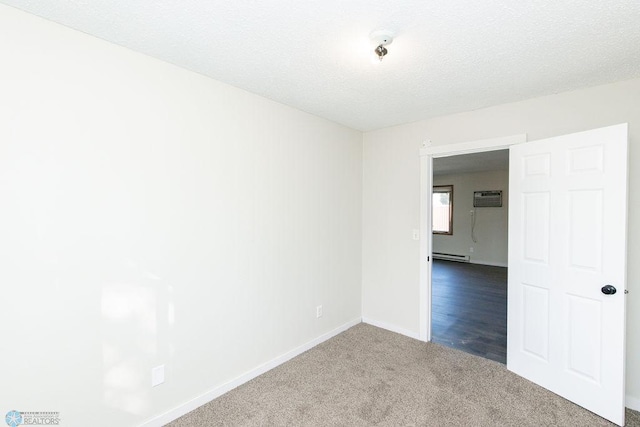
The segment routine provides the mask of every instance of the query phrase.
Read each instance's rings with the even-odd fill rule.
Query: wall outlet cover
[[[163,383],[164,383],[165,379],[165,364],[152,368],[152,387],[154,387]]]

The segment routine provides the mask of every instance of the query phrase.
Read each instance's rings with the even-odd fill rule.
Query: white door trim
[[[431,207],[433,175],[432,171],[433,159],[442,157],[506,149],[515,144],[527,142],[527,134],[518,134],[511,136],[435,146],[424,146],[420,151],[420,228],[421,232],[420,241],[419,310],[419,338],[423,341],[431,341],[431,278],[432,242]]]

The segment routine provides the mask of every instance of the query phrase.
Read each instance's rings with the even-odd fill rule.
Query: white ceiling
[[[504,170],[508,170],[509,166],[509,150],[497,150],[491,151],[437,158],[433,158],[433,175],[436,176],[454,174],[478,172]]]
[[[5,3],[85,32],[356,129],[369,130],[456,112],[640,76],[640,0],[487,0],[475,2],[464,0],[410,0],[393,2],[378,0],[208,0],[0,0]],[[385,60],[377,66],[371,64],[369,34],[375,29],[387,29],[397,34]]]

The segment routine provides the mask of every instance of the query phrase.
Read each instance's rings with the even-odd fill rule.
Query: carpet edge
[[[625,406],[631,410],[640,411],[640,399],[629,395],[628,393],[625,397]]]
[[[384,329],[388,331],[396,333],[418,340],[420,340],[419,332],[414,332],[398,326],[384,322],[365,317],[363,317],[362,322],[370,325]]]
[[[215,387],[196,397],[170,410],[152,418],[139,425],[142,427],[160,427],[170,422],[175,420],[201,406],[278,366],[305,352],[331,338],[362,322],[362,318],[358,317],[347,322],[338,327],[315,338],[275,358],[270,360],[243,374],[230,381]]]

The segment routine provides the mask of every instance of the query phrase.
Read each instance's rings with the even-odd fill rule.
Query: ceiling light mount
[[[377,46],[374,51],[377,56],[380,62],[388,53],[386,46],[393,42],[393,35],[390,31],[386,30],[378,30],[371,33],[370,36],[371,41]]]

